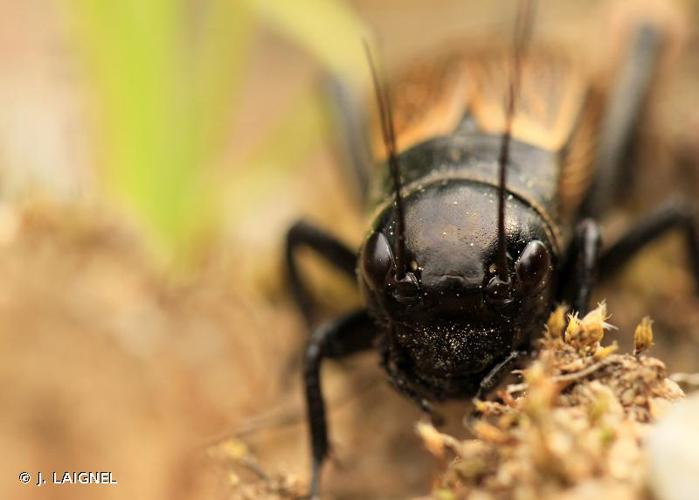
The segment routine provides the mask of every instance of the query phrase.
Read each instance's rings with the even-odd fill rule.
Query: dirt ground
[[[0,498],[105,499],[129,498],[158,499],[236,498],[254,478],[265,475],[283,492],[303,492],[309,464],[299,373],[288,369],[299,354],[306,334],[284,288],[281,253],[284,230],[296,217],[307,216],[356,246],[361,239],[365,222],[345,187],[330,146],[317,146],[299,168],[269,181],[225,220],[224,234],[185,277],[171,274],[152,260],[137,229],[98,194],[83,147],[90,134],[76,125],[83,110],[74,86],[54,64],[66,48],[50,11],[37,2],[2,1],[0,31],[4,34],[0,82],[3,200],[0,204],[0,438]],[[335,453],[324,474],[324,488],[335,498],[406,498],[429,494],[441,464],[426,452],[414,426],[421,413],[384,383],[375,352],[327,366],[325,380]],[[631,191],[605,223],[605,238],[612,239],[624,226],[671,194],[699,194],[698,86],[699,82],[699,33],[685,29],[683,51],[663,72],[645,124]],[[606,299],[613,316],[609,321],[629,333],[645,314],[654,318],[655,344],[652,354],[665,362],[670,372],[699,372],[699,309],[681,238],[673,236],[657,243],[596,293],[595,300]],[[464,16],[460,2],[440,0],[428,9],[421,2],[356,0],[353,5],[383,37],[387,59],[399,65],[417,52],[463,31],[500,27],[499,7],[471,5]],[[302,51],[264,28],[257,36],[243,110],[231,136],[231,157],[239,144],[253,143],[272,121],[275,109],[315,82],[319,70]],[[576,3],[541,1],[541,28],[572,38],[590,29],[597,44],[604,46],[596,12],[609,2]],[[309,258],[304,263],[328,317],[359,301],[351,285]],[[119,485],[22,485],[19,473],[78,471],[111,471]],[[459,402],[448,409],[455,416],[449,428],[456,436],[466,434],[459,423],[466,407]],[[696,2],[681,2],[687,10],[684,26],[697,26]],[[631,351],[632,337],[617,337],[623,352]],[[249,179],[249,173],[231,169],[230,179]],[[43,127],[35,131],[26,116],[38,116]],[[32,30],[10,29],[10,20]]]

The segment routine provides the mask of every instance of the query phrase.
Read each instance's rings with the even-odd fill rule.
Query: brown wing
[[[398,151],[402,151],[429,138],[452,133],[463,117],[465,111],[464,104],[468,96],[468,81],[463,70],[463,62],[459,57],[447,56],[439,59],[414,65],[390,83],[390,103],[393,114]],[[385,158],[385,148],[381,139],[378,120],[374,120],[373,133],[373,148],[378,158]]]
[[[564,146],[571,134],[585,100],[586,84],[577,67],[571,62],[549,53],[535,52],[523,60],[519,93],[512,125],[512,134],[514,138],[547,150],[558,151]],[[469,60],[465,69],[474,83],[467,107],[482,130],[489,133],[503,133],[505,126],[505,100],[510,82],[511,55],[498,53],[490,56]]]
[[[496,49],[446,55],[411,67],[391,83],[391,102],[399,152],[435,136],[452,134],[467,112],[483,132],[496,134],[505,132],[505,106],[510,77],[511,55],[508,51]],[[516,139],[561,155],[560,191],[562,212],[574,211],[592,179],[593,170],[591,166],[595,147],[599,102],[581,65],[562,54],[539,48],[533,46],[522,63],[521,87],[512,126],[512,136]],[[386,156],[375,125],[374,150],[378,159]]]
[[[490,133],[503,133],[505,123],[505,102],[510,76],[510,55],[503,51],[480,51],[475,53],[451,55],[415,65],[402,74],[391,83],[391,101],[399,151],[435,136],[452,133],[466,112],[470,113],[483,132]],[[520,94],[513,122],[513,136],[517,139],[548,150],[560,151],[570,138],[577,123],[588,92],[587,78],[573,62],[547,52],[539,51],[530,54],[523,62]],[[377,127],[374,127],[374,149],[380,157],[384,155]]]

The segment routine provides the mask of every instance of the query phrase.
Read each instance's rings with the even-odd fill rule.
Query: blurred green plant
[[[254,32],[260,20],[274,27],[304,48],[323,66],[350,79],[363,74],[363,58],[357,42],[365,32],[359,20],[341,0],[295,0],[291,2],[271,0],[122,0],[115,2],[96,0],[64,0],[78,27],[77,44],[84,51],[104,116],[100,159],[105,186],[127,204],[145,224],[164,257],[186,257],[208,232],[216,230],[225,182],[217,176],[221,170],[213,168],[237,105],[245,97],[241,94]],[[323,136],[317,96],[309,94],[279,117],[279,124],[248,156],[251,166],[263,170],[268,166],[292,167],[305,153],[312,142]],[[285,133],[293,127],[293,140]],[[295,120],[300,108],[303,112],[301,119]]]

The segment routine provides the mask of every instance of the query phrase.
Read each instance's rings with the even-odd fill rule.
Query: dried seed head
[[[445,449],[445,444],[444,435],[435,429],[432,424],[425,422],[418,422],[416,425],[416,430],[418,434],[423,441],[424,445],[433,456],[440,458],[444,457]]]
[[[588,345],[592,345],[599,342],[603,339],[605,329],[615,328],[605,321],[610,317],[607,313],[606,303],[603,301],[594,309],[587,314],[585,316],[582,320],[582,327],[585,332],[585,340]]]
[[[603,339],[605,330],[614,329],[614,326],[605,321],[610,318],[607,314],[606,304],[602,301],[596,308],[588,313],[580,320],[577,314],[568,315],[569,322],[565,332],[565,341],[577,349],[586,349],[598,346]]]
[[[579,336],[581,335],[582,331],[582,325],[577,312],[575,313],[567,315],[568,320],[568,324],[565,330],[564,337],[565,342],[570,344],[575,345]]]
[[[634,335],[634,355],[638,355],[647,350],[653,345],[653,341],[652,320],[646,315],[636,327]]]
[[[546,326],[546,333],[547,337],[553,339],[562,337],[566,326],[566,321],[565,319],[568,308],[567,304],[559,304],[548,318]]]
[[[618,350],[618,344],[615,340],[613,343],[607,346],[603,347],[599,347],[594,353],[594,357],[596,361],[600,361],[606,358],[610,355],[614,353]]]

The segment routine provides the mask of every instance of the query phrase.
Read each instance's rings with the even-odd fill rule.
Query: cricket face
[[[508,280],[502,281],[496,267],[497,240],[496,215],[488,199],[494,192],[484,194],[482,187],[453,186],[439,187],[406,200],[405,251],[409,265],[403,276],[398,277],[391,238],[393,225],[390,214],[384,216],[385,224],[378,224],[361,249],[358,270],[360,284],[370,308],[381,322],[388,326],[395,340],[417,371],[433,377],[459,377],[484,371],[516,349],[534,332],[540,331],[551,306],[553,295],[553,267],[550,246],[539,226],[541,221],[528,207],[510,202],[508,228],[518,228],[508,232]],[[492,215],[473,216],[469,208],[480,204],[486,203]],[[473,213],[483,214],[489,211],[476,209]]]

